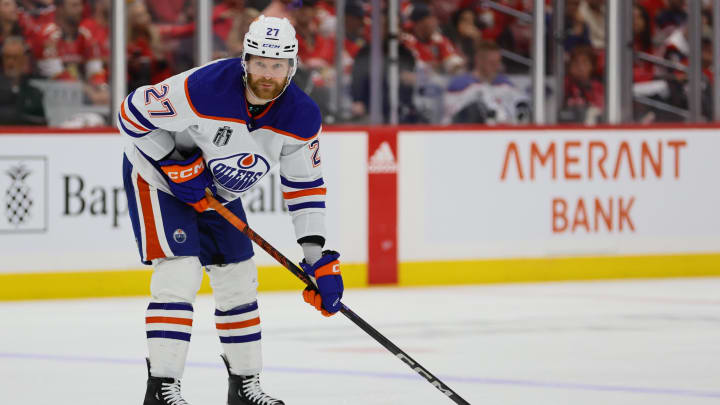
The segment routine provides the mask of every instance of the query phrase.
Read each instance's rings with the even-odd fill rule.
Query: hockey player
[[[209,275],[216,304],[216,326],[224,352],[222,356],[229,374],[228,405],[284,404],[262,391],[259,380],[262,365],[259,310],[256,299],[258,282],[251,241],[209,207],[204,193],[208,187],[226,207],[245,221],[245,216],[239,194],[253,187],[275,165],[279,164],[283,195],[292,218],[296,237],[304,252],[303,270],[315,280],[319,291],[304,290],[304,299],[328,317],[340,310],[343,287],[337,252],[321,250],[325,242],[324,210],[326,189],[322,178],[318,136],[321,129],[321,118],[318,106],[291,81],[297,67],[297,42],[294,29],[287,19],[260,16],[250,27],[245,37],[242,57],[221,60],[181,73],[155,85],[137,88],[123,101],[118,116],[118,128],[128,138],[123,166],[124,183],[134,232],[143,262],[154,266],[150,288],[152,300],[147,309],[146,326],[149,351],[147,388],[144,405],[187,405],[181,395],[180,384],[191,334],[193,303],[201,282],[203,265]]]

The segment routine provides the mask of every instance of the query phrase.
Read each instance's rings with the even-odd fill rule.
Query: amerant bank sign
[[[407,261],[528,257],[591,256],[715,252],[720,249],[720,187],[716,186],[720,163],[716,156],[720,146],[720,131],[713,129],[508,129],[500,130],[410,131],[400,132],[398,148],[399,227],[398,236],[400,259]]]
[[[651,181],[659,181],[665,184],[681,181],[682,159],[687,159],[688,140],[681,138],[657,139],[623,139],[615,140],[593,137],[589,139],[581,138],[543,141],[539,138],[523,143],[519,141],[509,141],[505,148],[500,177],[501,183],[512,179],[521,182],[577,183],[603,183],[609,185],[631,182],[639,184]],[[636,232],[636,224],[632,216],[638,197],[637,192],[619,187],[615,190],[600,192],[593,196],[564,194],[551,196],[551,222],[553,234],[573,233],[626,232]],[[663,204],[659,199],[649,204]]]

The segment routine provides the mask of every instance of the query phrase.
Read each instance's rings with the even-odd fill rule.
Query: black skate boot
[[[150,363],[149,359],[146,359],[148,370],[148,375],[147,388],[143,405],[190,405],[181,397],[181,387],[180,380],[174,378],[154,377],[150,375]]]
[[[284,405],[283,401],[274,398],[264,393],[260,387],[259,374],[252,375],[248,376],[234,375],[230,373],[230,368],[229,363],[225,355],[221,355],[229,374],[229,385],[227,405]]]

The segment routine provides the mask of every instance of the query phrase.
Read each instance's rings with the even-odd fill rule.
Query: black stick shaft
[[[416,361],[349,308],[343,304],[340,312],[398,358],[450,399],[457,404],[466,405],[470,404]],[[211,207],[254,242],[302,281],[311,288],[315,288],[314,283],[301,269],[254,231],[243,221],[226,208],[214,198],[210,192],[206,190],[206,196]]]

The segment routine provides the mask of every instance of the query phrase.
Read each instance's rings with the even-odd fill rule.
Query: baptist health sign
[[[127,201],[122,181],[123,138],[116,133],[85,133],[81,134],[7,134],[0,137],[0,273],[16,273],[142,269],[127,210]],[[328,187],[327,204],[328,247],[342,252],[346,263],[363,263],[366,259],[366,203],[365,134],[360,133],[337,136],[323,136],[323,174]],[[250,225],[287,256],[299,260],[303,253],[295,238],[291,218],[283,201],[277,167],[242,197]],[[260,266],[275,265],[276,261],[260,249],[255,247],[256,261]]]
[[[42,155],[14,156],[6,156],[0,155],[0,192],[2,196],[0,220],[0,233],[41,233],[47,231],[48,223],[48,170],[47,157]]]

